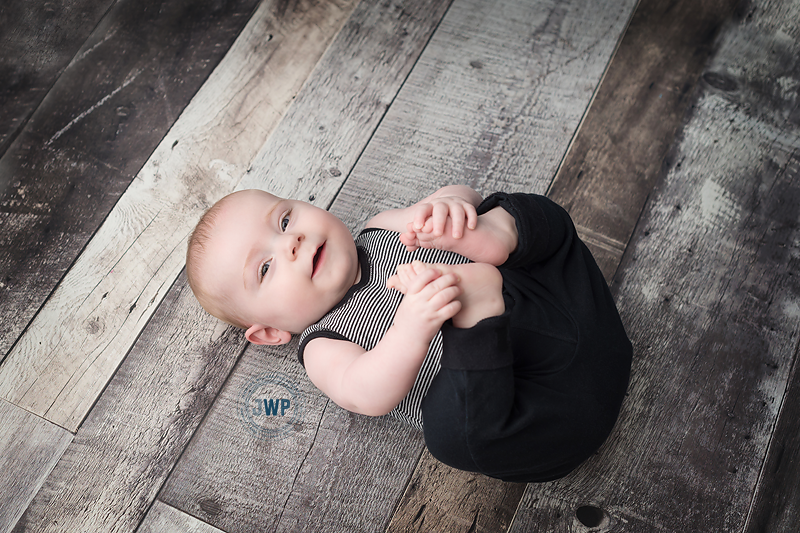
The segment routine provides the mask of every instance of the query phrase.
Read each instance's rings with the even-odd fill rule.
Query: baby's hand
[[[404,294],[408,294],[408,288],[414,279],[430,267],[417,260],[410,263],[398,265],[396,269],[397,273],[391,276],[387,281],[387,288],[394,289]],[[442,274],[438,269],[430,268],[440,275]]]
[[[458,286],[459,278],[454,272],[444,274],[440,271],[419,261],[398,266],[397,273],[387,280],[387,287],[397,289],[405,295],[395,316],[394,324],[416,334],[422,334],[428,343],[440,328],[444,322],[457,314],[461,308],[461,303],[457,299],[462,292]]]
[[[413,219],[407,226],[407,232],[401,235],[401,241],[411,253],[421,247],[432,249],[434,240],[444,234],[446,229],[454,239],[459,239],[463,236],[465,227],[473,230],[477,225],[477,214],[475,206],[462,197],[456,196],[444,196],[425,203],[416,204],[413,209],[414,214]]]

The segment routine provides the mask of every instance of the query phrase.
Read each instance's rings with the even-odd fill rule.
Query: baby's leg
[[[453,325],[458,328],[470,328],[485,318],[501,315],[505,310],[505,305],[502,293],[503,278],[501,274],[497,268],[487,263],[467,263],[469,264],[452,265],[438,264],[434,266],[444,274],[451,272],[456,273],[459,278],[458,285],[462,292],[457,299],[461,302],[462,308],[452,319]]]
[[[479,216],[477,226],[474,230],[465,229],[463,237],[456,239],[452,237],[452,220],[448,218],[443,235],[437,237],[430,233],[416,233],[417,239],[422,247],[453,251],[477,263],[486,263],[496,266],[502,265],[517,246],[517,231],[515,219],[504,209],[498,206]]]

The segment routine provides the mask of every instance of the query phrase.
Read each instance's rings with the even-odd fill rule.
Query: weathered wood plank
[[[138,533],[224,533],[224,532],[206,523],[161,502],[162,501],[156,500],[142,523],[136,531]]]
[[[800,122],[797,118],[797,94],[782,88],[800,79],[797,61],[800,44],[796,38],[799,3],[754,2],[745,17],[728,25],[721,33],[717,52],[702,77],[691,114],[676,148],[668,156],[665,174],[651,198],[617,274],[617,301],[636,350],[631,387],[618,427],[599,455],[572,475],[560,481],[528,487],[512,531],[586,531],[575,511],[588,505],[598,512],[584,511],[581,517],[606,531],[742,531],[800,341],[800,286],[797,279],[800,235]]]
[[[583,239],[588,243],[607,279],[611,280],[646,200],[661,172],[661,164],[681,124],[697,81],[706,64],[719,28],[733,13],[738,0],[693,1],[641,0],[597,94],[548,193],[549,197],[567,209],[575,222]]]
[[[202,211],[232,189],[352,9],[354,0],[340,2],[314,2],[289,5],[271,1],[264,2],[229,51],[165,137],[5,361],[0,371],[0,396],[69,429],[76,429],[183,266],[186,237]]]
[[[58,2],[48,2],[44,0],[33,0],[25,2],[4,2],[0,7],[0,33],[3,37],[0,43],[0,155],[1,157],[42,100],[108,9],[115,3],[111,0],[99,1],[91,0],[73,0]]]
[[[67,431],[0,399],[0,479],[0,531],[5,532],[10,531],[22,514],[71,441],[73,436]]]
[[[243,349],[242,336],[206,314],[199,306],[185,283],[179,282],[155,314],[140,342],[134,346],[47,479],[26,510],[14,532],[58,533],[69,531],[131,532],[142,521],[166,478],[211,405]],[[188,336],[184,328],[192,328],[196,335]]]
[[[375,531],[384,529],[386,520],[386,500],[396,499],[402,486],[391,474],[414,466],[419,450],[407,447],[409,441],[418,440],[413,431],[402,424],[356,416],[331,403],[315,389],[296,360],[293,344],[281,350],[251,346],[235,369],[196,436],[190,444],[160,495],[163,501],[229,532],[308,531]],[[258,404],[265,398],[291,400],[290,410],[283,416],[267,416]],[[390,451],[389,457],[376,453],[376,449]]]
[[[0,162],[0,219],[2,239],[0,246],[0,290],[9,304],[0,309],[0,357],[5,355],[75,259],[188,102],[229,47],[251,15],[258,0],[237,0],[221,3],[215,0],[152,0],[145,2],[126,0],[117,2],[94,31]]]

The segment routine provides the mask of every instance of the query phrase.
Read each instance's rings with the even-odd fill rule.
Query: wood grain
[[[797,19],[797,5],[758,1],[741,19],[730,22],[720,34],[717,52],[703,74],[679,142],[668,155],[666,170],[650,199],[616,276],[618,305],[634,344],[635,355],[630,394],[615,432],[597,456],[562,481],[528,487],[511,531],[586,531],[575,511],[585,505],[600,511],[596,523],[600,531],[742,531],[746,519],[795,360],[800,333],[800,286],[797,279],[800,208],[800,186],[797,157],[800,146],[800,123],[792,118],[798,96],[781,90],[781,80],[797,54],[798,40],[784,38]]]
[[[39,533],[75,531],[132,532],[144,518],[162,485],[214,400],[244,347],[242,335],[203,312],[183,280],[169,294],[138,342],[132,349],[53,470],[22,516],[14,531]],[[191,328],[195,335],[187,336],[185,328]]]
[[[91,237],[192,96],[208,76],[247,21],[257,0],[237,0],[221,3],[216,0],[153,0],[146,2],[124,0],[116,3],[94,30],[0,161],[0,292],[10,305],[0,308],[0,357],[4,357]],[[35,3],[42,8],[59,10],[55,2]],[[47,50],[35,52],[47,56]]]
[[[8,400],[75,431],[183,266],[186,238],[201,213],[216,200],[232,190],[351,10],[353,2],[303,2],[293,11],[279,2],[264,2],[224,58],[175,123],[40,312],[8,356],[0,372],[0,394]]]
[[[0,157],[4,154],[42,100],[108,9],[113,5],[113,1],[74,0],[58,2],[46,2],[42,0],[32,0],[28,2],[4,2],[0,9],[0,33],[3,37],[0,46]]]
[[[646,200],[662,170],[662,164],[685,114],[698,79],[707,62],[720,26],[733,15],[738,0],[691,1],[641,0],[621,43],[575,139],[547,195],[570,212],[584,241],[588,243],[609,282],[617,267]]]
[[[71,441],[73,436],[67,431],[0,399],[0,488],[0,492],[3,496],[0,500],[0,531],[5,532],[10,531],[43,483]]]
[[[144,520],[136,530],[137,533],[224,533],[224,532],[204,522],[171,507],[157,500],[148,512]]]

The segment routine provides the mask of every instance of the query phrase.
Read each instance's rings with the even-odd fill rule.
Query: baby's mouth
[[[325,243],[323,243],[317,250],[315,254],[313,259],[312,278],[315,277],[318,272],[320,263],[321,264],[324,253],[325,247]]]

